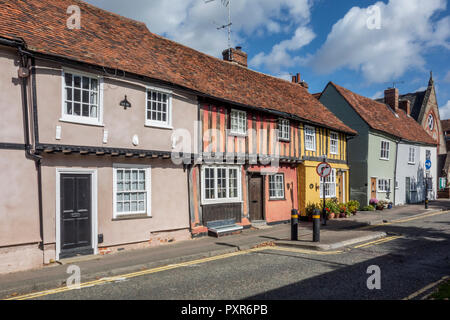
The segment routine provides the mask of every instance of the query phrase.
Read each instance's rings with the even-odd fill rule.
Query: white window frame
[[[414,147],[409,147],[408,164],[415,164],[415,157],[416,159],[415,154],[416,148]]]
[[[413,192],[417,192],[417,182],[415,177],[411,177],[410,180],[410,190],[408,191]]]
[[[320,198],[323,198],[323,185],[325,182],[325,198],[335,198],[336,196],[336,190],[337,186],[336,181],[336,169],[332,169],[332,171],[330,175],[324,178],[320,176]]]
[[[385,193],[390,192],[390,189],[391,179],[380,178],[382,179],[377,179],[377,192],[381,193]],[[380,183],[383,182],[385,183],[381,184],[381,189],[380,187]]]
[[[285,198],[285,187],[284,174],[281,173],[277,174],[269,175],[269,182],[268,180],[269,186],[269,200],[284,200]],[[280,190],[278,187],[279,182],[277,180],[278,177],[281,177],[282,188]],[[271,190],[273,190],[276,195],[279,191],[280,193],[279,195],[271,196]],[[270,180],[275,179],[275,182]],[[271,188],[272,185],[275,188]]]
[[[146,87],[145,106],[145,126],[149,127],[153,127],[167,129],[173,129],[172,124],[172,98],[173,92],[170,90],[149,86]],[[161,94],[167,95],[167,116],[166,121],[160,121],[156,120],[148,119],[148,113],[149,111],[148,106],[150,101],[152,101],[148,99],[149,92],[153,92]]]
[[[96,126],[104,126],[103,121],[103,104],[104,82],[104,78],[98,75],[93,74],[67,68],[63,68],[61,72],[61,81],[62,85],[61,92],[62,92],[61,99],[61,116],[59,121],[64,122],[68,122]],[[73,115],[69,115],[65,113],[66,108],[65,103],[66,92],[66,88],[65,77],[66,73],[72,74],[72,76],[87,77],[99,80],[98,81],[98,93],[97,118],[93,118],[80,115],[81,116]],[[81,92],[81,102],[82,100],[82,88],[80,88]],[[72,109],[74,109],[74,105],[72,105]],[[71,97],[74,99],[74,96]]]
[[[201,186],[202,204],[209,204],[232,203],[238,203],[242,202],[242,185],[241,168],[238,166],[231,166],[209,165],[203,165],[201,171]],[[205,188],[206,184],[205,183],[205,169],[214,169],[214,192],[215,194],[214,199],[206,199]],[[217,172],[218,169],[226,169],[226,189],[227,197],[218,199],[217,176],[218,178]],[[237,197],[231,198],[229,196],[230,185],[229,184],[229,169],[233,169],[237,170]]]
[[[230,113],[230,133],[233,135],[246,135],[247,133],[247,113],[244,111],[233,109],[232,109]],[[233,125],[233,121],[237,121],[237,125]]]
[[[136,216],[145,216],[151,217],[151,194],[152,190],[151,181],[151,166],[147,165],[127,164],[113,164],[113,218],[124,218]],[[145,187],[146,197],[146,210],[142,211],[130,212],[117,212],[117,192],[118,194],[117,185],[117,171],[122,169],[127,170],[145,170],[145,181],[146,189]],[[130,191],[130,193],[137,192],[139,191]]]
[[[336,132],[330,132],[330,154],[337,155],[339,154],[339,134]],[[335,143],[334,145],[332,144]]]
[[[290,141],[290,120],[286,119],[279,119],[278,122],[278,140],[283,141]]]
[[[380,153],[380,159],[383,160],[389,160],[390,156],[390,141],[385,140],[381,140]],[[387,148],[383,148],[383,144],[387,144]]]
[[[304,130],[304,136],[305,150],[308,151],[316,151],[316,132],[315,127],[305,125]],[[311,147],[309,143],[307,140],[307,136],[312,137],[312,145]],[[307,131],[312,131],[312,133],[311,133]]]

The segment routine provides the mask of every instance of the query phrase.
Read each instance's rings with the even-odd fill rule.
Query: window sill
[[[305,148],[305,152],[306,151],[316,152],[316,149],[311,149]]]
[[[169,125],[162,124],[151,122],[146,122],[145,125],[145,127],[156,128],[161,129],[172,130],[174,129],[173,126]]]
[[[145,219],[149,219],[153,217],[147,214],[118,214],[111,220],[114,221],[130,220]]]
[[[389,161],[391,159],[387,158],[379,158],[379,160],[385,161]]]
[[[229,131],[228,136],[243,137],[247,137],[247,133],[231,132],[230,133]]]
[[[291,140],[289,139],[279,138],[277,139],[281,142],[289,143]]]
[[[413,162],[408,162],[408,165],[415,165],[417,163]]]
[[[286,201],[286,198],[269,198],[269,201]]]
[[[93,126],[100,127],[104,127],[104,124],[99,122],[82,120],[82,119],[64,118],[60,118],[59,120],[60,122],[71,123],[76,124]]]
[[[222,204],[239,203],[243,203],[243,201],[241,200],[231,200],[229,201],[217,200],[215,201],[202,201],[202,205],[211,205]]]

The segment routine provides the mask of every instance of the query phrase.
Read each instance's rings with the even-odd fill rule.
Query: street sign
[[[326,162],[322,162],[317,166],[316,170],[319,176],[324,178],[329,176],[331,173],[332,168],[331,168],[330,164]]]
[[[430,170],[430,169],[432,165],[432,164],[431,160],[426,160],[425,165],[426,170]]]

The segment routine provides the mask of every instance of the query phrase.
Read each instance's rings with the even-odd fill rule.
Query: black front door
[[[264,181],[262,176],[258,175],[259,176],[250,176],[249,183],[249,196],[250,204],[249,202],[250,217],[251,221],[255,221],[264,220],[263,213],[263,185]]]
[[[60,256],[61,258],[73,256],[81,254],[93,254],[91,230],[92,220],[91,178],[90,174],[62,174],[60,183],[61,207],[61,251]]]

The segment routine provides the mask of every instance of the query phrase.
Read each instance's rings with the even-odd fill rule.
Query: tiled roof
[[[436,145],[437,144],[427,132],[422,128],[418,122],[414,120],[411,116],[407,116],[406,112],[400,109],[396,116],[392,109],[387,105],[357,94],[332,82],[330,82],[342,96],[371,128],[394,136],[409,141]]]
[[[446,119],[448,120],[441,120],[442,129],[444,132],[449,131],[450,131],[450,119]]]
[[[31,51],[58,56],[82,62],[120,70],[164,81],[190,89],[212,97],[247,106],[263,108],[289,113],[311,122],[352,134],[357,134],[337,118],[301,86],[287,81],[250,70],[218,59],[151,33],[144,24],[110,13],[78,0],[0,0],[0,37],[10,38],[22,37]],[[66,13],[68,7],[75,4],[81,8],[81,29],[68,30],[66,23],[70,15]]]
[[[399,96],[399,100],[409,100],[411,104],[411,116],[417,121],[419,117],[420,113],[426,93],[428,91],[417,91],[419,92],[405,94]],[[384,103],[384,98],[380,98],[375,100],[382,103]]]

